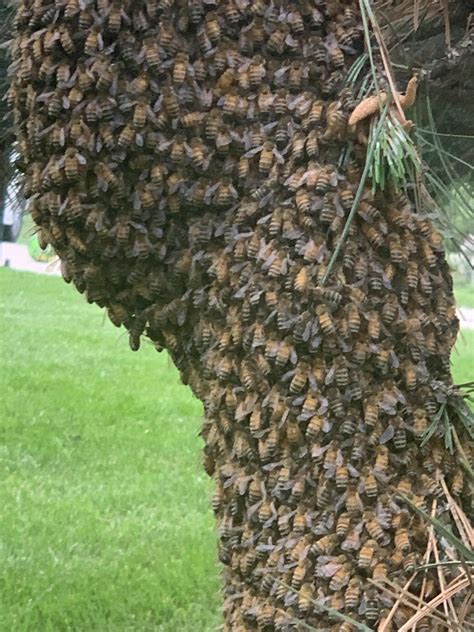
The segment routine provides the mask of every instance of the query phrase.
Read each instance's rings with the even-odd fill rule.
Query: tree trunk
[[[449,355],[458,330],[450,276],[439,235],[404,194],[366,188],[346,242],[340,240],[364,166],[365,147],[349,136],[347,120],[354,103],[342,80],[362,49],[362,30],[357,0],[297,3],[235,0],[198,2],[104,0],[80,4],[23,1],[18,10],[12,93],[19,123],[18,135],[31,211],[44,243],[52,243],[62,261],[64,278],[109,312],[112,323],[129,328],[131,348],[138,349],[142,333],[172,354],[184,380],[204,403],[205,469],[216,480],[213,506],[217,519],[223,575],[225,630],[290,629],[304,621],[318,629],[351,630],[313,605],[312,598],[374,627],[392,601],[368,581],[393,572],[393,581],[402,586],[426,553],[428,528],[395,493],[399,490],[429,512],[435,499],[443,512],[442,477],[460,504],[468,504],[457,453],[451,454],[438,435],[422,446],[421,439],[451,384]],[[343,248],[331,272],[327,266],[338,244]],[[395,621],[397,630],[410,613],[399,608]],[[410,587],[416,594],[422,584],[420,574]],[[463,427],[454,418],[457,433],[464,442]]]

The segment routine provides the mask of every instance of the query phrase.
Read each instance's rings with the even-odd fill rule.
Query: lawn
[[[474,284],[463,283],[459,283],[455,285],[455,295],[457,304],[463,307],[467,307],[474,308]]]
[[[201,405],[179,381],[177,373],[165,357],[146,343],[136,355],[129,350],[127,337],[104,320],[102,312],[58,279],[0,269],[2,379],[1,383],[0,500],[2,515],[0,554],[0,631],[56,632],[71,630],[84,632],[167,631],[213,631],[219,623],[218,570],[213,516],[210,510],[211,485],[201,466],[201,441],[198,437],[201,420]]]
[[[0,549],[0,630],[19,632],[207,632],[219,626],[219,595],[214,524],[209,505],[211,485],[201,468],[199,431],[202,407],[182,385],[164,353],[159,355],[146,343],[136,355],[129,350],[127,336],[104,320],[102,312],[58,279],[0,269],[2,383],[0,469],[3,481],[0,490],[3,519]],[[464,334],[453,357],[455,381],[462,382],[472,379],[474,330]]]

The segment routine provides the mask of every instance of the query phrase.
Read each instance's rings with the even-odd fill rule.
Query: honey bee
[[[161,58],[159,49],[156,43],[155,38],[151,37],[146,37],[143,43],[142,54],[145,60],[149,67],[153,70],[158,70],[161,65]],[[173,78],[174,80],[174,73]]]
[[[296,590],[300,588],[303,583],[307,573],[308,567],[308,563],[304,560],[299,562],[293,571],[291,582],[291,586]]]
[[[393,441],[394,445],[397,450],[402,450],[406,447],[407,443],[407,439],[404,422],[400,417],[396,417],[391,421],[391,425],[393,429]]]
[[[421,440],[426,432],[427,431],[429,422],[425,410],[421,408],[416,408],[413,412],[413,432],[416,440]]]
[[[347,127],[347,118],[343,111],[342,111],[340,102],[336,101],[329,104],[326,112],[327,128],[322,137],[324,140],[337,139],[341,139]]]
[[[327,167],[322,169],[319,173],[318,181],[315,187],[315,192],[322,195],[326,194],[330,190],[331,186],[335,185],[336,180],[335,179],[336,177],[332,167]]]
[[[420,244],[421,253],[424,260],[430,269],[437,265],[437,258],[434,252],[429,243],[428,244],[424,239]]]
[[[336,418],[340,419],[345,416],[345,410],[342,398],[340,392],[337,388],[332,388],[328,393],[330,400],[329,404],[331,412],[333,413]]]
[[[371,567],[377,547],[377,543],[374,539],[370,539],[365,542],[360,550],[358,557],[357,564],[358,568],[363,569],[368,569]]]
[[[383,474],[387,472],[389,463],[389,452],[386,446],[382,445],[377,447],[376,452],[376,458],[374,466],[374,471],[378,472]]]
[[[95,172],[97,176],[99,187],[101,190],[106,191],[111,187],[117,187],[118,183],[118,178],[110,168],[109,166],[102,162],[99,162],[95,167]]]
[[[356,514],[360,512],[363,508],[363,504],[359,495],[358,490],[358,485],[357,481],[350,480],[348,485],[345,503],[346,509],[349,514]]]
[[[267,40],[267,47],[270,52],[275,55],[280,55],[283,53],[285,46],[285,42],[289,29],[285,24],[280,24],[274,29],[270,35]]]
[[[223,121],[219,109],[212,109],[206,117],[205,120],[204,130],[205,136],[208,140],[215,140],[217,136],[219,130],[222,126]]]
[[[378,420],[379,412],[379,407],[377,398],[374,396],[369,396],[365,402],[364,409],[364,422],[368,428],[374,428]]]
[[[345,609],[350,611],[355,609],[359,607],[361,595],[362,587],[362,580],[359,576],[355,576],[350,579],[345,593],[344,600]]]
[[[379,600],[377,595],[377,591],[373,588],[368,588],[365,592],[363,598],[364,603],[365,601],[365,619],[370,623],[375,623],[380,617],[380,611]]]
[[[336,592],[341,590],[349,583],[351,572],[352,564],[349,562],[345,562],[340,566],[336,572],[332,577],[329,584],[329,590]]]
[[[416,388],[417,382],[417,375],[415,367],[410,360],[407,360],[402,363],[401,368],[404,378],[405,383],[408,389],[412,390]]]
[[[378,494],[378,485],[377,480],[371,469],[367,467],[363,469],[362,476],[362,480],[364,488],[364,492],[368,498],[375,498]]]
[[[269,173],[273,163],[274,157],[275,147],[272,141],[266,141],[263,145],[260,155],[259,162],[259,169],[261,173],[265,174]]]
[[[378,340],[380,336],[381,332],[381,324],[380,320],[379,315],[375,310],[370,310],[372,311],[367,312],[366,316],[367,324],[367,332],[369,336],[372,340]]]
[[[406,496],[411,497],[412,494],[413,480],[411,476],[404,476],[399,482],[397,486],[397,492],[401,494]]]
[[[306,138],[305,134],[297,132],[293,136],[291,140],[291,157],[294,161],[298,161],[302,159],[304,155],[305,148]]]
[[[336,545],[336,539],[334,535],[326,535],[319,539],[311,545],[310,552],[313,556],[324,555],[330,555],[334,549]]]
[[[307,191],[303,189],[299,189],[296,193],[295,200],[296,206],[299,212],[306,214],[309,213],[311,206],[311,200],[309,195]]]
[[[462,469],[457,469],[453,474],[450,486],[450,490],[453,496],[457,497],[462,495],[463,490],[464,486],[464,475]]]
[[[167,112],[171,117],[175,118],[179,117],[180,111],[180,105],[174,89],[170,87],[165,87],[163,90],[163,103],[165,108]]]
[[[74,43],[68,28],[66,26],[62,26],[59,30],[59,40],[65,52],[69,54],[73,54],[75,50]]]
[[[290,393],[295,394],[299,393],[303,390],[307,383],[310,366],[305,362],[300,361],[296,366],[293,376],[290,382],[289,389]]]
[[[336,330],[334,322],[326,306],[324,305],[318,305],[316,308],[316,312],[321,329],[325,335],[331,335],[336,333]]]
[[[302,613],[306,613],[314,607],[313,603],[314,599],[314,590],[312,584],[306,582],[302,584],[298,594],[298,608]]]
[[[285,88],[278,88],[276,92],[274,102],[273,100],[273,105],[275,113],[278,117],[283,117],[287,114],[288,108],[287,97],[287,93]],[[290,120],[288,118],[288,123]]]
[[[324,479],[319,485],[317,490],[316,497],[316,503],[317,507],[321,508],[325,508],[330,503],[332,492],[332,488],[331,484],[328,480]]]
[[[148,118],[149,112],[149,107],[146,99],[139,99],[134,108],[132,122],[136,129],[140,129],[145,127]]]
[[[411,552],[403,556],[402,566],[404,571],[406,575],[412,575],[415,571],[418,564],[418,556],[415,551],[411,551]]]
[[[67,238],[72,249],[82,254],[86,252],[87,248],[87,244],[79,237],[77,233],[72,227],[67,227],[66,232]]]
[[[271,107],[274,101],[274,96],[269,85],[267,84],[261,84],[259,89],[259,93],[257,99],[257,104],[260,115],[270,114]],[[279,138],[275,133],[275,140],[277,145],[281,146],[281,134]]]
[[[351,517],[349,512],[344,512],[340,514],[337,520],[335,529],[337,537],[341,539],[344,538],[349,530],[351,522]]]
[[[81,154],[74,148],[68,148],[65,153],[64,160],[64,170],[67,180],[76,180],[79,175],[81,165],[85,165],[87,161],[85,157]]]
[[[312,442],[319,435],[323,428],[324,422],[324,418],[316,415],[311,418],[309,423],[306,429],[306,435]]]
[[[156,38],[157,44],[167,52],[175,55],[178,49],[179,43],[179,39],[174,28],[172,21],[168,18],[162,17],[160,23],[160,29]],[[146,31],[148,27],[145,20],[143,31]]]
[[[203,169],[205,162],[204,145],[201,139],[197,137],[195,137],[190,140],[191,158],[193,165],[196,169]]]
[[[129,123],[122,129],[118,137],[117,144],[119,147],[124,148],[134,143],[136,135],[135,129],[132,124]]]
[[[335,476],[336,482],[336,486],[339,490],[344,489],[347,487],[349,480],[349,474],[347,465],[343,464],[336,466]]]
[[[85,54],[92,57],[96,55],[99,51],[103,50],[104,44],[99,25],[93,25],[88,34],[84,46],[84,50]]]
[[[288,420],[286,424],[286,434],[289,444],[295,446],[301,444],[302,440],[302,434],[298,422],[295,420]]]
[[[238,196],[237,192],[232,183],[231,179],[225,176],[217,185],[214,201],[218,207],[225,207],[231,205],[235,201]]]
[[[261,607],[257,607],[256,614],[257,623],[262,629],[269,626],[273,625],[274,620],[275,616],[275,609],[270,603],[266,603]]]
[[[411,550],[411,545],[409,536],[407,528],[398,528],[395,533],[394,538],[394,542],[395,548],[399,551],[404,555],[408,555]]]
[[[444,493],[443,489],[436,477],[427,476],[426,474],[421,474],[420,480],[422,484],[428,491],[432,495],[438,498],[443,497]]]
[[[304,66],[302,62],[298,60],[296,60],[291,63],[289,70],[288,81],[288,85],[291,91],[297,92],[301,89],[304,78],[305,71],[304,70]]]
[[[210,41],[215,45],[219,42],[221,35],[221,29],[218,17],[216,12],[211,11],[205,15],[205,25],[206,33]]]
[[[398,234],[389,234],[387,237],[391,261],[396,264],[399,264],[403,262],[405,257],[404,252],[400,238]]]

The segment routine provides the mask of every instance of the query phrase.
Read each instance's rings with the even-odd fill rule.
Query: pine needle
[[[349,623],[361,632],[374,632],[369,627],[362,623],[357,621],[351,617],[342,613],[335,609],[330,607],[323,603],[314,599],[310,598],[311,603],[318,609],[323,610],[331,616],[344,622]],[[275,578],[277,582],[297,595],[298,591],[278,578]],[[311,631],[315,630],[313,627],[297,619],[293,619],[292,622],[304,627]]]
[[[453,547],[459,554],[461,559],[462,557],[467,561],[474,562],[474,551],[466,546],[463,541],[456,537],[451,530],[436,518],[429,515],[412,502],[409,498],[402,494],[398,493],[396,494],[401,498],[419,515],[434,526],[435,530],[443,536]]]
[[[408,589],[416,576],[416,573],[410,577],[406,583],[401,589],[400,594],[393,605],[388,615],[385,619],[382,625],[378,628],[377,632],[386,632],[387,629],[390,629],[389,626],[393,617],[402,601],[404,594],[408,592]]]
[[[420,610],[413,615],[408,622],[401,626],[398,632],[407,632],[422,619],[429,615],[432,619],[439,618],[434,616],[434,610],[449,599],[451,599],[457,594],[469,586],[469,581],[467,577],[460,579],[456,578],[452,583],[447,586],[445,590],[423,606]],[[464,622],[464,627],[461,629],[458,624],[450,619],[446,618],[446,620],[449,624],[448,629],[453,632],[466,632],[469,630],[474,630],[474,625],[468,622]]]
[[[328,263],[327,268],[321,282],[321,286],[324,286],[328,280],[338,258],[341,250],[348,236],[350,228],[354,218],[369,175],[373,153],[375,148],[376,142],[369,146],[363,171],[353,203],[340,238],[336,247]],[[374,132],[375,141],[377,142],[389,109],[389,101],[384,108]]]

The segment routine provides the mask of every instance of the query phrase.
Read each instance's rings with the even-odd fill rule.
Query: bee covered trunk
[[[315,605],[314,599],[374,627],[393,601],[368,581],[389,571],[399,586],[425,554],[429,529],[398,495],[399,491],[429,511],[444,481],[460,504],[467,506],[467,486],[459,479],[460,463],[437,435],[423,445],[426,430],[451,386],[449,355],[458,330],[449,272],[438,234],[405,195],[364,186],[361,204],[344,242],[342,237],[362,174],[366,150],[346,125],[355,103],[343,84],[348,70],[364,49],[358,3],[337,0],[277,3],[265,0],[212,2],[161,0],[101,0],[93,3],[22,0],[17,13],[10,95],[14,108],[29,207],[44,245],[52,243],[62,261],[63,277],[105,309],[114,325],[128,327],[132,350],[138,350],[142,334],[170,352],[183,377],[204,404],[204,466],[215,481],[214,511],[217,516],[226,630],[287,630],[303,621],[316,627],[340,626]],[[399,628],[406,620],[406,611],[399,611],[394,622]],[[350,139],[355,149],[340,161]],[[330,271],[329,264],[337,246],[341,251]],[[422,584],[416,579],[411,586],[416,595]]]

